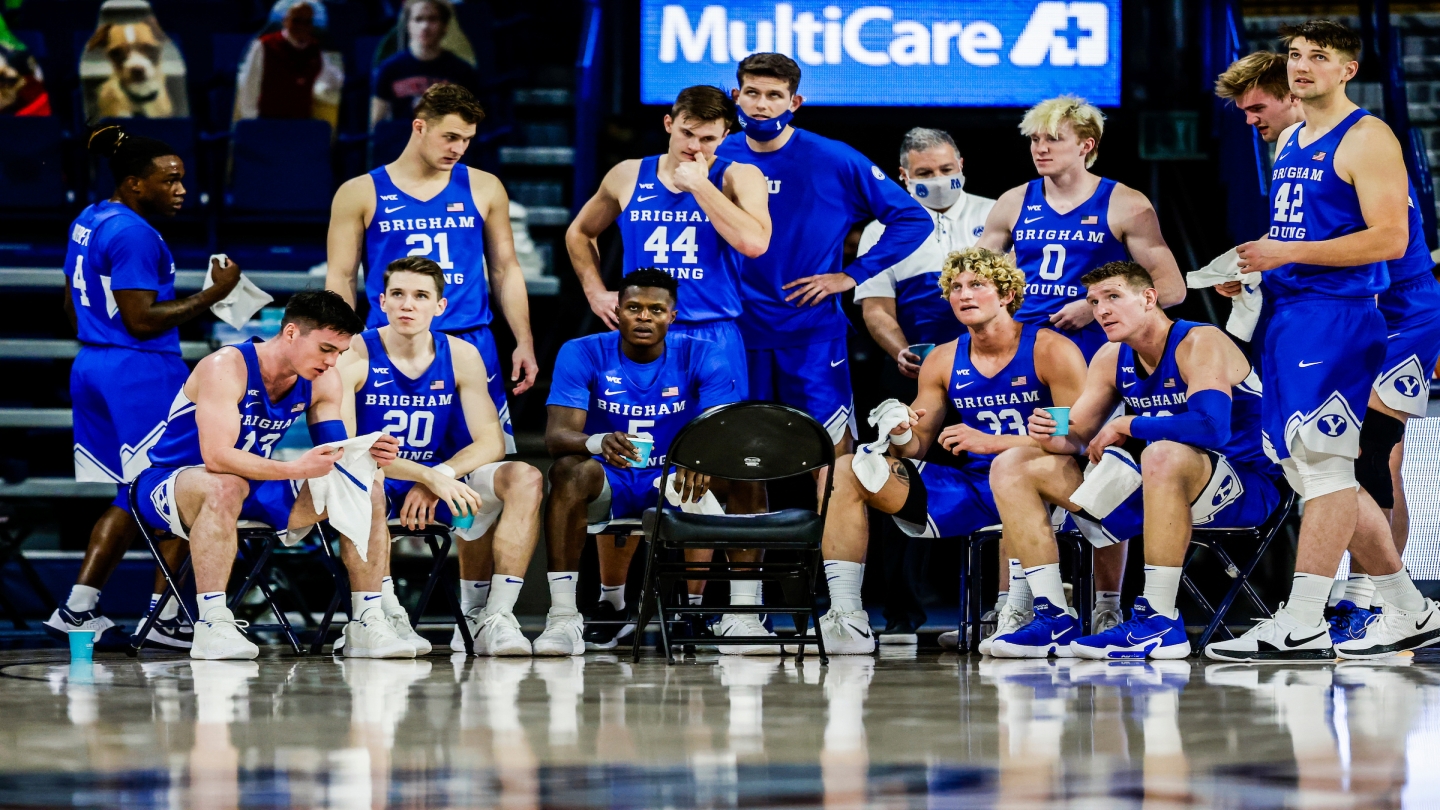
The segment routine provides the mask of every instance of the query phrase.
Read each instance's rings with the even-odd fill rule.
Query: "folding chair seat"
[[[808,622],[820,623],[814,583],[820,569],[822,536],[833,476],[829,474],[819,513],[803,509],[788,509],[757,515],[699,515],[668,506],[663,493],[676,464],[694,472],[729,481],[769,481],[827,470],[833,473],[834,453],[830,436],[819,423],[799,410],[772,403],[742,402],[716,408],[691,421],[672,442],[662,475],[655,508],[645,511],[644,525],[648,546],[636,633],[632,645],[632,659],[638,662],[642,632],[653,614],[660,619],[661,644],[671,664],[674,644],[797,644],[797,660],[803,657],[805,644],[816,645],[822,663],[828,663],[821,635],[805,636]],[[732,606],[719,610],[669,604],[668,593],[675,583],[691,580],[755,580],[780,582],[787,592],[787,606]],[[720,613],[789,614],[796,618],[796,637],[673,637],[668,626],[682,616]],[[706,563],[684,561],[683,550],[691,548],[783,551],[794,552],[794,561],[732,563],[722,559]]]
[[[1242,594],[1262,617],[1269,618],[1273,615],[1248,580],[1250,576],[1295,509],[1297,502],[1295,494],[1282,479],[1279,485],[1281,493],[1281,504],[1262,525],[1251,528],[1195,528],[1182,570],[1181,583],[1205,615],[1207,623],[1196,649],[1203,649],[1218,631],[1223,631],[1227,639],[1235,637],[1223,621],[1237,598]],[[1188,575],[1190,566],[1201,548],[1208,549],[1216,558],[1233,582],[1217,606],[1213,607]],[[1254,550],[1243,567],[1237,566],[1225,546],[1235,547],[1248,544]]]
[[[594,524],[588,524],[586,530],[589,536],[615,536],[622,546],[633,538],[637,542],[645,540],[645,528],[641,518],[622,518]],[[600,620],[586,617],[585,623],[587,627],[591,625],[617,625],[622,626],[633,623],[631,619]],[[637,625],[635,632],[638,634],[643,632],[644,628]]]
[[[398,519],[387,523],[392,541],[404,537],[422,538],[432,552],[432,566],[418,604],[411,618],[411,627],[416,628],[437,587],[443,593],[463,639],[467,656],[474,654],[474,642],[454,588],[449,584],[447,573],[449,566],[449,554],[453,541],[450,526],[432,523],[420,529],[407,529]]]
[[[983,610],[984,545],[1001,540],[1001,526],[997,524],[982,529],[966,538],[967,553],[961,557],[960,583],[960,639],[962,651],[975,651],[982,639],[981,621]],[[1093,546],[1077,531],[1056,531],[1056,543],[1070,555],[1073,602],[1083,627],[1089,627],[1093,605],[1093,559],[1091,553]]]

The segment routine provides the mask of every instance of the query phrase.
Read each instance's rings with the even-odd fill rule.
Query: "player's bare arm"
[[[348,436],[358,436],[357,430],[356,395],[366,384],[369,375],[368,348],[364,340],[352,340],[350,346],[337,361],[336,370],[340,372],[342,389],[346,396],[342,397],[341,406],[342,419]]]
[[[743,164],[732,164],[726,171],[723,181],[724,189],[718,188],[709,180],[705,165],[697,161],[680,161],[675,168],[672,180],[677,189],[691,193],[711,221],[717,233],[740,253],[750,258],[758,257],[768,249],[771,232],[771,224],[768,212],[768,189],[764,176],[757,167]]]
[[[240,280],[240,268],[228,258],[223,265],[217,258],[210,261],[214,286],[189,296],[163,302],[156,302],[157,291],[144,289],[115,289],[112,293],[127,331],[136,338],[145,339],[156,337],[173,328],[194,318],[229,295]],[[65,301],[71,302],[68,288]]]
[[[908,426],[912,431],[912,440],[904,445],[892,444],[889,451],[892,456],[907,458],[922,458],[936,439],[945,418],[949,379],[949,370],[953,367],[956,342],[952,341],[935,347],[921,366],[918,379],[916,400],[910,406],[912,421],[898,428],[902,432]]]
[[[1111,212],[1110,221],[1118,224],[1121,231],[1118,236],[1133,259],[1150,273],[1157,289],[1159,306],[1165,308],[1176,306],[1185,300],[1187,289],[1173,254],[1164,240],[1157,214],[1150,200],[1142,193],[1117,183],[1110,204]]]
[[[489,173],[468,167],[473,197],[478,210],[484,212],[484,239],[490,286],[517,344],[512,357],[513,394],[520,395],[532,387],[538,376],[538,364],[535,357],[528,305],[528,297],[523,271],[515,254],[513,233],[510,222],[508,195],[499,179]]]
[[[1090,440],[1098,434],[1120,399],[1114,383],[1119,350],[1117,344],[1106,344],[1097,351],[1091,362],[1086,375],[1084,388],[1071,408],[1069,436],[1055,437],[1056,423],[1045,410],[1037,408],[1030,416],[1028,422],[1029,436],[1046,452],[1061,455],[1075,455],[1083,452]]]
[[[548,417],[545,437],[547,453],[553,458],[569,455],[591,455],[585,444],[590,436],[583,431],[588,411],[564,406],[552,405],[547,407]],[[601,454],[607,463],[620,468],[628,467],[631,459],[638,461],[640,457],[638,451],[623,432],[616,431],[605,435],[602,444]]]
[[[241,431],[239,404],[246,394],[247,371],[244,359],[239,350],[228,347],[201,360],[182,390],[196,406],[195,417],[201,453],[207,472],[218,474],[232,474],[248,480],[306,479],[326,475],[340,456],[339,450],[314,448],[295,461],[285,462],[265,458],[235,447]]]
[[[607,289],[599,271],[600,259],[597,241],[599,235],[614,222],[628,203],[636,185],[641,160],[626,160],[612,168],[606,175],[597,191],[585,204],[567,230],[565,240],[568,255],[592,310],[610,330],[618,327],[615,311],[618,304],[618,293]]]
[[[345,389],[343,380],[344,374],[336,365],[323,373],[312,382],[310,405],[306,413],[307,424],[311,425],[336,420],[343,420],[345,404],[347,400],[353,401],[353,393]],[[370,454],[379,466],[386,467],[392,464],[397,456],[399,444],[394,436],[384,434],[370,447]]]
[[[1026,186],[1022,185],[1008,190],[999,197],[987,216],[983,233],[975,245],[1000,253],[1009,252],[1013,246],[1013,230],[1022,209]]]
[[[1285,242],[1263,239],[1245,243],[1238,248],[1242,268],[1250,272],[1263,272],[1291,263],[1338,267],[1350,267],[1401,258],[1408,244],[1408,178],[1400,145],[1387,125],[1372,115],[1358,121],[1342,139],[1334,158],[1334,167],[1342,180],[1354,186],[1366,228],[1357,232],[1327,240]]]
[[[376,197],[372,178],[366,174],[347,180],[337,191],[332,202],[332,210],[327,236],[327,262],[326,289],[336,292],[352,306],[356,307],[356,286],[365,230],[373,216]]]

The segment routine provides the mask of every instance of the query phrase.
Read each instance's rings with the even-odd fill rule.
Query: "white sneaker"
[[[417,656],[429,655],[434,646],[411,626],[408,614],[402,609],[386,614],[387,619],[399,637],[408,642],[415,648]]]
[[[739,636],[763,636],[776,637],[775,633],[766,629],[756,614],[724,614],[715,627],[716,637]],[[716,645],[720,653],[728,655],[781,655],[785,650],[778,644],[729,645]]]
[[[822,616],[819,622],[826,653],[836,655],[872,655],[876,650],[876,638],[870,626],[868,614],[863,610],[847,612],[838,611],[833,608]]]
[[[951,650],[958,650],[960,637],[960,633],[958,629],[953,631],[948,631],[940,634],[937,638],[937,643],[942,649]]]
[[[1402,612],[1390,604],[1386,605],[1383,613],[1370,617],[1360,638],[1345,640],[1336,646],[1335,650],[1338,657],[1350,659],[1366,659],[1386,657],[1404,651],[1429,646],[1440,642],[1440,607],[1433,600],[1424,599],[1424,609],[1414,612]]]
[[[1329,626],[1325,621],[1313,626],[1302,625],[1292,615],[1285,611],[1283,603],[1272,619],[1259,620],[1256,625],[1239,638],[1211,643],[1205,649],[1205,655],[1212,660],[1235,661],[1334,661],[1335,651],[1329,633]]]
[[[1119,608],[1101,607],[1097,605],[1092,611],[1090,635],[1098,635],[1116,627],[1124,620]]]
[[[349,622],[345,629],[346,642],[343,648],[346,657],[367,658],[414,658],[416,653],[414,645],[400,636],[383,612],[373,608],[364,613],[359,619]]]
[[[581,655],[586,651],[583,639],[583,617],[577,611],[552,609],[547,614],[546,627],[542,633],[533,643],[533,656],[570,656]]]
[[[1011,633],[1028,624],[1034,617],[1033,610],[1022,610],[1013,608],[1008,603],[1000,612],[996,619],[997,628],[995,633],[983,639],[979,644],[977,650],[981,655],[992,655],[990,650],[993,640],[999,636]]]
[[[207,660],[249,660],[258,657],[259,648],[244,635],[242,628],[248,626],[248,622],[236,620],[229,608],[217,607],[209,610],[205,618],[195,624],[194,641],[189,653],[192,659]]]
[[[477,638],[481,624],[485,618],[485,612],[482,606],[471,610],[465,614],[466,626],[470,634],[472,641]],[[453,630],[449,648],[454,652],[461,653],[466,653],[463,635],[458,624]]]
[[[521,632],[519,623],[511,612],[500,612],[485,616],[474,639],[475,654],[481,656],[532,656],[532,644]]]

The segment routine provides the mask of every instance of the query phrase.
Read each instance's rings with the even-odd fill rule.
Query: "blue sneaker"
[[[1333,609],[1327,610],[1330,636],[1333,644],[1338,644],[1360,638],[1364,635],[1366,626],[1372,617],[1382,611],[1360,608],[1349,600],[1342,600]]]
[[[1031,621],[1012,633],[996,637],[990,644],[989,655],[999,658],[1045,658],[1052,654],[1061,658],[1073,657],[1069,643],[1081,636],[1081,627],[1078,618],[1073,610],[1062,610],[1043,597],[1035,597],[1034,602],[1034,617]]]
[[[1183,621],[1178,618],[1172,619],[1156,613],[1144,597],[1138,597],[1135,601],[1130,619],[1104,632],[1076,639],[1070,646],[1075,657],[1095,660],[1118,659],[1182,659],[1190,656],[1191,650]]]
[[[157,619],[152,625],[144,641],[149,644],[176,650],[188,650],[193,647],[194,627],[184,619],[183,613],[168,619]],[[133,633],[130,637],[131,644],[135,645],[140,639]]]
[[[67,643],[68,632],[93,632],[97,644],[105,632],[115,626],[114,622],[100,613],[98,607],[87,611],[72,611],[62,604],[51,615],[43,624],[49,634]]]

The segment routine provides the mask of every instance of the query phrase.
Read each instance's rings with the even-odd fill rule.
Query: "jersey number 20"
[[[402,410],[389,410],[384,415],[385,422],[383,432],[396,436],[402,446],[421,448],[427,446],[432,439],[434,416],[430,411],[416,411],[412,413]]]
[[[658,266],[669,263],[669,250],[682,253],[681,262],[689,264],[698,263],[698,244],[696,238],[696,228],[692,226],[685,227],[673,243],[667,241],[667,226],[661,226],[656,228],[643,244],[643,250],[655,253],[654,261]]]

